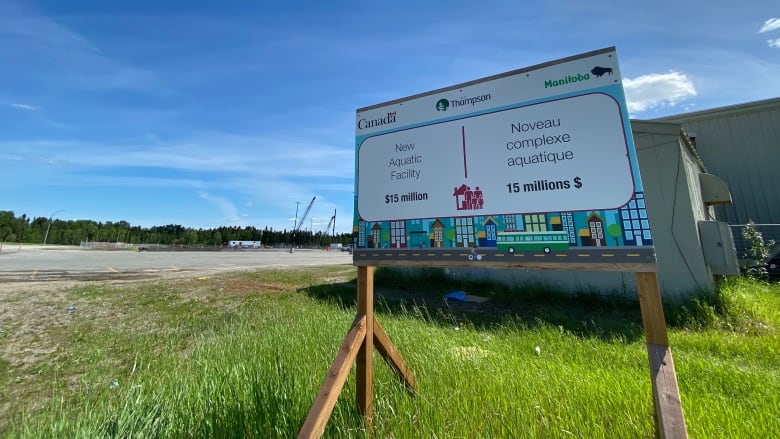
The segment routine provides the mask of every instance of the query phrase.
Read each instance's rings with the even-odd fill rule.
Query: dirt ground
[[[174,280],[193,285],[191,294],[197,294],[200,288],[215,287],[226,295],[241,296],[248,292],[270,294],[284,290],[284,286],[267,285],[252,281],[253,285],[246,285],[246,281],[222,277],[222,273],[257,270],[263,267],[239,267],[197,268],[187,267],[150,272],[144,271],[34,270],[3,271],[3,257],[0,257],[0,373],[9,374],[10,380],[5,388],[0,380],[0,432],[13,402],[20,400],[25,392],[46,392],[38,388],[35,368],[52,363],[62,351],[61,341],[51,336],[72,323],[76,311],[80,319],[102,324],[121,318],[122,310],[107,306],[94,306],[94,298],[75,299],[71,291],[74,287],[94,285],[115,290],[119,294],[133,286]],[[490,304],[448,302],[440,295],[425,298],[413,292],[388,289],[377,287],[374,292],[378,308],[389,302],[409,306],[423,306],[434,312],[450,312],[486,310]],[[324,280],[330,283],[344,282],[353,277],[355,268],[350,265],[344,265],[334,271],[332,276]]]
[[[243,294],[247,287],[265,294],[281,291],[283,286],[263,285],[242,286],[241,282],[221,277],[224,273],[290,266],[279,264],[267,265],[250,255],[237,259],[237,255],[226,255],[211,267],[188,265],[183,260],[201,256],[182,253],[182,263],[157,269],[141,268],[114,269],[115,265],[109,258],[117,255],[106,255],[106,261],[102,267],[74,262],[56,269],[58,262],[48,266],[43,263],[54,254],[47,248],[28,246],[10,248],[6,246],[0,254],[0,373],[9,378],[0,380],[0,433],[7,421],[14,401],[30,400],[33,394],[39,394],[40,399],[51,390],[41,387],[41,377],[64,350],[63,340],[58,339],[57,334],[64,333],[77,314],[80,321],[90,321],[96,324],[108,324],[122,318],[123,310],[108,306],[94,306],[94,298],[75,298],[71,292],[73,288],[92,285],[117,291],[118,295],[127,289],[147,283],[163,283],[173,280],[200,286],[212,286],[216,282],[220,291],[232,296]],[[102,260],[104,256],[79,252],[78,248],[60,249],[59,254],[71,253],[67,260],[76,260],[80,257]],[[354,267],[343,264],[344,280]],[[307,255],[301,252],[300,258],[323,258],[313,253]],[[340,259],[329,258],[325,263],[344,264]],[[293,259],[279,255],[286,265],[294,263]],[[304,265],[312,265],[317,261],[305,260]],[[193,288],[193,294],[197,294],[198,288]],[[249,261],[235,263],[240,259]]]

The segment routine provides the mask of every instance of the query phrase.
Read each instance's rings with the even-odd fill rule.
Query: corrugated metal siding
[[[732,195],[733,205],[716,207],[716,217],[731,224],[744,224],[751,220],[756,223],[780,223],[780,99],[757,102],[754,106],[748,104],[660,119],[682,123],[685,131],[696,134],[697,151],[708,171],[722,178],[728,185]]]

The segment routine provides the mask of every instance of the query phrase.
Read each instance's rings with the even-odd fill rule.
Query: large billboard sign
[[[355,263],[381,265],[382,261],[412,259],[411,249],[426,250],[424,261],[446,266],[447,259],[491,262],[511,255],[518,264],[522,258],[550,256],[547,261],[581,261],[583,255],[609,254],[620,259],[654,262],[650,229],[615,48],[608,48],[357,110],[356,138]]]

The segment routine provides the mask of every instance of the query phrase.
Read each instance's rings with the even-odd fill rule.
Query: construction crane
[[[331,228],[332,226],[332,231],[331,236],[335,236],[335,225],[336,215],[336,211],[334,208],[334,214],[330,219],[329,223],[328,224],[325,228],[325,232],[328,232]]]
[[[300,219],[295,226],[294,231],[294,232],[298,231],[304,222],[311,210],[313,204],[316,198],[316,196],[315,196],[308,205],[306,209]]]
[[[335,227],[336,211],[334,208],[334,214],[330,219],[329,223],[327,225],[321,233],[320,240],[319,244],[322,245],[322,241],[324,236],[331,228],[332,226],[332,236],[335,237]]]
[[[294,253],[294,238],[297,231],[298,231],[308,215],[316,198],[316,195],[308,205],[306,209],[300,219],[301,220],[297,220],[293,230],[291,234],[291,242],[290,253]],[[297,218],[297,211],[296,216]]]

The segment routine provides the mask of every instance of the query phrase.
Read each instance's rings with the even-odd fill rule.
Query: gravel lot
[[[220,272],[251,270],[264,267],[279,267],[352,264],[352,256],[349,252],[297,249],[291,254],[288,249],[230,250],[216,252],[180,251],[147,251],[141,252],[84,250],[77,247],[6,245],[0,250],[0,293],[40,287],[51,288],[53,282],[61,286],[84,281],[121,281],[146,280],[158,278],[203,276]]]

